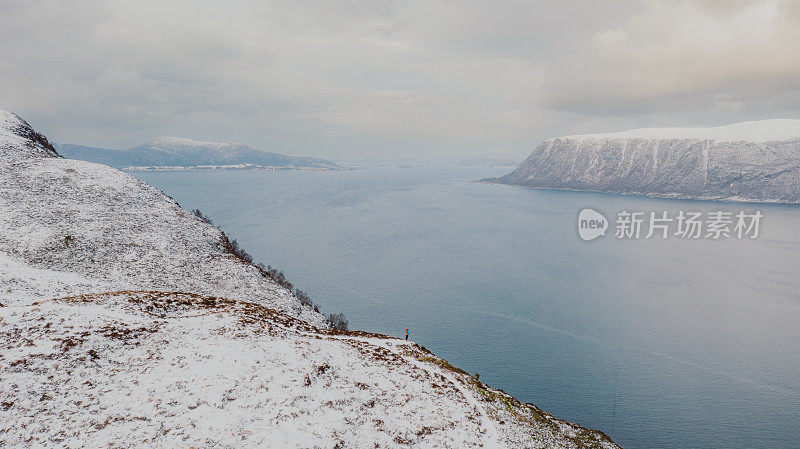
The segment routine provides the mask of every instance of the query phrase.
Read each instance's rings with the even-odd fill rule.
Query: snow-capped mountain
[[[223,232],[183,209],[165,194],[122,172],[103,165],[58,157],[41,134],[13,114],[0,114],[0,342],[0,447],[143,447],[396,448],[413,446],[431,448],[616,448],[605,435],[560,420],[483,383],[412,342],[370,333],[331,330],[322,316],[254,266],[230,253]]]
[[[119,168],[130,167],[169,166],[183,167],[252,165],[276,167],[334,169],[338,167],[335,163],[321,159],[305,157],[295,157],[259,150],[237,143],[202,142],[184,138],[170,137],[159,137],[148,143],[125,150],[115,150],[70,144],[55,144],[55,147],[63,157],[106,164]]]
[[[800,120],[764,120],[711,128],[656,128],[636,129],[618,133],[577,135],[548,139],[536,148],[527,159],[510,174],[485,181],[529,187],[580,190],[686,198],[765,202],[800,203]]]

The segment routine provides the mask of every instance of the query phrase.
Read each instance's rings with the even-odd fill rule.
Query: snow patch
[[[225,143],[205,141],[198,141],[186,138],[161,136],[156,138],[148,145],[166,150],[171,149],[190,149],[194,148],[198,149],[207,148],[220,149],[240,147],[244,147],[246,145],[239,143]]]
[[[769,119],[771,120],[751,121],[716,127],[679,127],[645,128],[633,129],[621,132],[586,134],[565,136],[559,138],[575,140],[608,139],[705,139],[723,142],[737,142],[744,141],[757,143],[800,138],[800,120],[794,119]]]

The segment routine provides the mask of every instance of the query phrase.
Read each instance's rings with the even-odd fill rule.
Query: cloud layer
[[[520,155],[541,138],[567,132],[612,131],[641,125],[712,124],[789,114],[800,105],[797,82],[800,69],[800,13],[794,1],[639,1],[633,0],[520,2],[328,1],[139,1],[135,2],[0,0],[0,107],[17,111],[58,140],[114,147],[134,146],[157,135],[175,135],[206,140],[239,141],[275,151],[339,158],[417,156],[433,153],[467,154],[510,149]]]
[[[734,110],[780,104],[788,94],[796,97],[800,84],[800,3],[791,1],[673,1],[653,0],[648,2],[646,11],[630,18],[618,26],[596,33],[583,51],[560,58],[549,67],[543,90],[545,104],[558,109],[591,111],[603,114],[627,114],[634,111],[647,112],[669,109],[676,111],[700,108],[712,113],[727,109]],[[791,110],[784,105],[780,110]]]

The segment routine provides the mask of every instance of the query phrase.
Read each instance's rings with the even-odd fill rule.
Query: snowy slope
[[[35,157],[39,156],[50,157],[57,156],[56,151],[46,138],[32,129],[29,124],[15,114],[6,111],[0,110],[0,159],[14,157]]]
[[[18,127],[6,132],[6,149],[0,161],[0,254],[37,268],[78,274],[94,282],[113,283],[120,288],[130,288],[189,291],[255,301],[322,325],[322,317],[308,308],[303,308],[289,291],[261,275],[255,267],[244,263],[224,250],[222,232],[180,208],[176,202],[158,190],[129,175],[107,166],[54,157],[42,157],[44,150],[23,137],[34,132],[22,121],[26,130]],[[4,295],[15,295],[15,288],[10,282]],[[81,287],[70,294],[98,291]]]
[[[116,283],[122,288],[177,290],[224,296],[236,299],[249,299],[304,318],[321,325],[321,317],[307,309],[303,309],[289,291],[261,275],[256,268],[242,262],[224,250],[220,231],[180,208],[178,204],[158,190],[127,174],[106,166],[68,159],[28,157],[24,158],[7,158],[0,166],[0,252],[38,268],[77,273],[98,281]]]
[[[413,343],[374,334],[329,330],[321,316],[298,302],[289,292],[221,248],[222,232],[184,211],[163,193],[111,167],[56,157],[44,146],[24,138],[32,131],[12,120],[0,159],[0,363],[0,447],[181,447],[420,448],[617,447],[603,434],[566,423],[483,384]]]
[[[765,202],[800,203],[800,120],[766,120],[712,128],[653,128],[632,130],[620,133],[576,135],[545,140],[531,155],[510,174],[484,181],[531,187],[594,191],[685,198]]]
[[[5,387],[0,390],[0,441],[12,447],[44,446],[75,447],[209,447],[396,448],[413,446],[423,448],[616,447],[604,436],[563,422],[475,381],[411,342],[369,334],[320,332],[299,321],[257,305],[180,293],[119,292],[39,302],[27,307],[0,307],[0,338],[9,343],[0,354],[0,371]]]

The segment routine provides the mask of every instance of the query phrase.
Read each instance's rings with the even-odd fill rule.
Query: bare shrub
[[[195,209],[190,212],[204,222],[208,224],[213,224],[212,220],[208,217],[203,214],[199,209]]]
[[[257,268],[262,276],[270,279],[289,290],[299,300],[302,305],[313,309],[315,312],[320,313],[319,307],[315,305],[309,295],[301,290],[295,289],[293,284],[287,280],[283,272],[269,265],[266,266],[262,263],[255,263],[251,255],[242,248],[235,239],[231,240],[220,228],[221,234],[221,246],[225,252],[233,255],[246,264],[251,265]],[[347,330],[349,324],[343,313],[331,314],[326,319],[331,328],[337,330]],[[198,208],[191,213],[206,223],[213,224],[212,220],[201,212]]]
[[[332,329],[339,330],[348,330],[348,322],[343,313],[339,313],[335,314],[329,314],[328,321]]]

